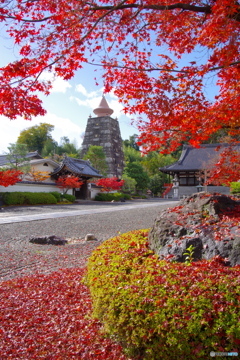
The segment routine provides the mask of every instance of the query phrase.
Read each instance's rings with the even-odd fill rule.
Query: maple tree
[[[49,172],[44,171],[40,171],[36,170],[33,168],[31,168],[26,177],[26,181],[27,180],[38,182],[42,182],[48,179],[49,177]]]
[[[58,187],[64,191],[64,194],[66,194],[69,189],[72,189],[79,188],[83,185],[83,181],[82,181],[77,177],[73,175],[67,175],[65,176],[60,176],[56,181],[56,183],[57,187]]]
[[[6,30],[19,49],[19,59],[0,68],[0,113],[12,119],[20,115],[27,119],[45,113],[38,92],[49,94],[52,84],[41,76],[47,70],[66,80],[71,79],[76,71],[87,63],[102,67],[106,93],[113,90],[125,107],[125,111],[131,114],[139,114],[138,123],[141,134],[141,143],[149,150],[157,150],[163,147],[171,151],[185,141],[196,146],[222,128],[233,137],[239,135],[240,123],[240,61],[239,57],[240,3],[235,0],[215,0],[199,1],[183,0],[177,1],[135,0],[101,0],[97,1],[75,0],[53,2],[48,0],[29,1],[17,0],[0,3],[0,20],[4,23]],[[215,98],[211,99],[205,91],[210,81],[217,85]]]
[[[102,187],[102,191],[109,192],[115,190],[120,190],[124,184],[124,180],[120,180],[116,177],[111,177],[113,178],[103,178],[97,181],[96,180],[96,185]]]
[[[11,169],[7,169],[9,170],[4,170],[0,171],[0,186],[2,186],[6,187],[14,185],[18,182],[21,182],[21,176],[23,173],[19,170]]]
[[[230,186],[231,182],[235,182],[240,180],[240,152],[235,149],[231,147],[229,147],[224,150],[219,157],[217,162],[216,165],[211,168],[208,174],[207,184],[211,184],[212,183],[217,185],[221,185],[223,184],[227,186]]]

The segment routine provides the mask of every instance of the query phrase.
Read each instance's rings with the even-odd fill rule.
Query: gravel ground
[[[21,276],[28,275],[38,272],[47,273],[63,268],[80,266],[84,266],[88,257],[94,248],[104,240],[132,230],[148,228],[152,226],[158,212],[163,209],[170,206],[159,203],[159,206],[148,207],[146,202],[146,207],[119,211],[114,211],[115,206],[112,207],[112,212],[67,217],[36,221],[6,224],[0,225],[0,281],[2,281]],[[28,239],[35,236],[44,236],[47,235],[55,235],[67,239],[69,244],[62,246],[31,244]],[[91,241],[85,242],[84,238],[87,233],[93,233],[98,241]],[[13,208],[5,211],[4,216],[16,214],[20,208]],[[32,209],[25,209],[25,213],[34,212],[41,209],[36,207]],[[46,208],[41,211],[50,211],[52,208]]]

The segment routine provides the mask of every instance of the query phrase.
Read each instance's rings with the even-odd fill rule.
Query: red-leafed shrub
[[[101,326],[99,322],[90,319],[91,301],[88,289],[81,282],[83,269],[73,268],[52,273],[48,275],[39,275],[24,277],[1,283],[0,290],[0,360],[30,360],[34,359],[55,360],[127,360],[121,350],[121,346],[102,336],[100,330]]]
[[[83,184],[83,180],[82,182],[79,178],[72,175],[66,175],[68,176],[63,176],[59,177],[57,181],[56,182],[57,187],[58,187],[63,190],[64,194],[66,194],[69,189],[71,189],[80,188]]]
[[[124,180],[120,180],[116,177],[111,177],[113,178],[105,178],[101,179],[96,182],[96,185],[101,186],[102,186],[103,190],[104,191],[109,192],[115,190],[120,190],[124,184]]]
[[[13,169],[8,169],[10,170],[6,170],[0,171],[0,186],[8,187],[9,186],[15,185],[16,183],[21,181],[21,175],[23,174],[21,171]]]
[[[211,351],[220,352],[238,351],[240,344],[240,266],[232,268],[224,267],[220,258],[215,258],[210,261],[199,261],[189,265],[182,263],[172,263],[165,261],[160,261],[148,247],[146,231],[136,231],[107,240],[94,250],[88,262],[88,270],[85,280],[90,289],[93,301],[93,315],[103,323],[105,331],[123,344],[129,356],[137,355],[140,359],[159,360],[177,360],[208,359]]]

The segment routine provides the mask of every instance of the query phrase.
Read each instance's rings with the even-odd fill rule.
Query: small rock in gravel
[[[92,234],[87,234],[85,237],[85,241],[97,241],[96,237]]]

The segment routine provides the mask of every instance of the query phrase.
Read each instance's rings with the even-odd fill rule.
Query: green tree
[[[163,184],[167,182],[167,178],[166,174],[162,174],[158,173],[150,177],[149,186],[149,188],[155,196],[162,193],[163,191]]]
[[[136,162],[140,162],[142,160],[140,151],[138,151],[132,147],[123,145],[123,150],[124,154],[124,158],[126,165],[127,163]]]
[[[26,144],[10,143],[10,146],[8,146],[8,152],[6,153],[6,157],[8,162],[8,166],[12,169],[19,169],[22,164],[24,163],[24,166],[22,166],[21,167],[21,171],[26,172],[29,170],[29,160],[27,157],[28,150]]]
[[[129,139],[123,141],[123,146],[128,147],[130,147],[138,151],[140,150],[139,146],[137,144],[138,135],[136,134],[135,134],[131,136],[130,135]]]
[[[141,164],[137,162],[131,162],[127,164],[124,170],[124,174],[136,180],[136,188],[137,192],[141,192],[147,189],[149,182],[149,177],[147,173],[144,170]]]
[[[45,144],[48,140],[53,141],[52,137],[50,133],[53,131],[54,127],[53,125],[46,123],[40,123],[40,125],[36,125],[26,129],[22,131],[21,132],[17,140],[18,145],[19,144],[26,144],[28,151],[37,151],[41,154]]]
[[[136,192],[136,180],[132,178],[125,174],[123,174],[122,179],[123,181],[124,179],[124,184],[122,188],[122,190],[123,192],[132,194]]]
[[[80,151],[77,147],[76,143],[74,142],[70,142],[70,140],[66,137],[60,138],[64,140],[64,141],[60,147],[63,155],[64,154],[65,154],[71,157],[78,158],[79,158],[79,155]]]
[[[176,160],[173,156],[169,154],[167,155],[162,154],[154,151],[149,153],[143,157],[141,163],[144,169],[148,174],[149,176],[153,176],[154,175],[159,174],[159,168],[162,167],[169,165],[175,162]]]
[[[47,157],[54,158],[54,156],[57,152],[58,154],[58,145],[57,141],[55,141],[51,139],[47,139],[44,144],[44,146],[42,150],[41,154],[43,157]]]
[[[108,164],[107,166],[106,157],[102,146],[92,145],[91,145],[86,153],[83,158],[85,160],[89,160],[94,168],[96,168],[103,176],[107,176]]]

